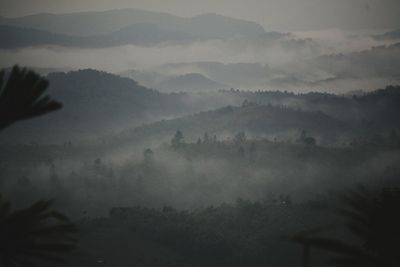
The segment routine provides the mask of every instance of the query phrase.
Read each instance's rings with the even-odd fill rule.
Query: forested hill
[[[361,92],[351,95],[339,95],[314,92],[302,94],[295,94],[290,92],[274,91],[259,91],[255,92],[247,91],[229,90],[221,91],[226,98],[245,99],[252,102],[265,104],[280,105],[303,110],[321,111],[335,118],[353,125],[357,127],[361,130],[370,131],[383,131],[391,128],[396,129],[400,129],[400,120],[397,119],[400,115],[400,86],[387,86],[386,88],[377,90],[370,92]]]
[[[108,133],[117,132],[126,127],[133,127],[145,122],[153,121],[170,116],[179,116],[184,114],[185,106],[183,99],[184,94],[162,94],[155,90],[145,88],[132,80],[103,72],[92,70],[81,70],[65,73],[52,73],[47,76],[50,83],[49,94],[63,103],[63,109],[50,115],[33,120],[14,125],[3,134],[2,140],[12,140],[25,143],[30,141],[47,142],[62,142],[70,140],[94,138]]]
[[[31,141],[42,143],[62,143],[68,141],[95,139],[111,134],[119,133],[126,129],[134,129],[144,124],[153,125],[148,129],[153,129],[161,135],[165,134],[169,136],[179,128],[180,122],[184,123],[183,128],[188,129],[187,134],[201,134],[207,131],[223,134],[232,134],[237,131],[248,131],[257,135],[278,135],[303,129],[325,138],[347,134],[351,125],[351,131],[356,130],[352,134],[378,133],[400,128],[399,116],[400,112],[400,87],[391,86],[373,92],[350,96],[316,93],[296,94],[288,92],[270,91],[247,92],[234,90],[188,93],[163,93],[140,85],[136,81],[100,71],[87,69],[65,73],[61,72],[49,74],[50,87],[49,94],[64,104],[63,110],[47,116],[13,126],[3,134],[2,142],[10,142],[27,143]],[[202,111],[207,111],[194,116],[188,116]],[[158,129],[161,124],[164,130]],[[159,124],[151,124],[159,121]]]
[[[69,47],[109,47],[125,45],[151,46],[166,43],[186,44],[191,42],[215,39],[225,39],[237,37],[250,38],[266,38],[270,40],[287,36],[280,33],[268,33],[258,24],[253,22],[231,18],[215,14],[205,14],[189,18],[185,18],[163,13],[146,11],[137,9],[122,9],[99,12],[82,12],[66,14],[39,14],[22,17],[12,18],[0,17],[0,32],[4,39],[0,47],[9,49],[42,45],[55,45]]]
[[[36,46],[50,46],[48,45],[67,47],[94,48],[100,48],[127,45],[152,46],[167,42],[184,43],[194,41],[193,37],[187,34],[163,30],[152,24],[136,24],[131,26],[120,29],[117,31],[101,35],[83,36],[75,36],[51,32],[29,28],[23,28],[5,25],[0,25],[0,33],[3,37],[4,41],[0,43],[0,48],[5,49],[13,49]]]
[[[319,142],[324,143],[332,143],[342,135],[349,134],[352,129],[350,126],[319,111],[303,111],[285,107],[280,107],[268,105],[261,105],[250,103],[237,107],[229,106],[211,111],[203,112],[193,115],[171,120],[165,120],[137,128],[130,131],[124,131],[120,136],[122,142],[139,143],[143,143],[152,139],[169,142],[177,129],[181,130],[186,141],[191,142],[195,142],[200,137],[201,139],[206,132],[212,139],[215,135],[217,139],[233,139],[236,134],[243,132],[252,138],[262,137],[275,138],[295,141],[299,134],[303,130],[316,137]]]
[[[265,33],[263,27],[256,23],[238,19],[231,18],[215,14],[205,14],[189,18],[179,17],[165,13],[149,11],[131,8],[111,10],[100,12],[81,12],[62,14],[37,14],[28,16],[13,18],[0,17],[0,24],[21,27],[27,27],[62,34],[81,36],[99,35],[117,31],[123,28],[134,25],[147,24],[151,24],[169,31],[177,31],[201,38],[218,38],[231,37],[235,35],[252,36],[256,36]]]

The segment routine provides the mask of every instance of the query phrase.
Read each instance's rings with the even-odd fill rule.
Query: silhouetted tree
[[[174,136],[171,141],[171,143],[172,147],[177,148],[183,145],[184,141],[184,137],[182,132],[179,130],[177,130]]]
[[[206,145],[207,144],[211,143],[211,139],[208,133],[209,132],[205,132],[203,136],[203,141]]]
[[[243,144],[245,142],[247,138],[245,132],[240,132],[236,134],[234,138],[235,139],[233,139],[236,144]]]
[[[146,165],[149,165],[153,163],[154,159],[154,152],[149,148],[148,148],[144,151],[143,155],[144,157],[144,161]]]
[[[297,141],[297,142],[307,145],[315,145],[316,143],[316,141],[314,137],[308,136],[306,131],[304,130],[302,130],[300,134],[300,136],[298,140]]]

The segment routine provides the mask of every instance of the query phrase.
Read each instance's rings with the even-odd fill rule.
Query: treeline
[[[82,220],[80,224],[87,239],[102,237],[112,238],[115,250],[124,251],[124,242],[129,242],[133,247],[142,246],[134,250],[141,253],[128,253],[121,255],[119,259],[114,253],[108,251],[97,257],[109,264],[118,264],[123,262],[143,266],[151,264],[153,266],[225,266],[296,265],[301,259],[301,247],[290,242],[291,233],[296,233],[304,228],[332,222],[335,216],[321,209],[316,209],[310,205],[300,205],[288,202],[289,196],[282,195],[276,199],[267,200],[263,202],[252,202],[240,199],[230,204],[223,204],[190,210],[178,210],[170,206],[154,209],[137,206],[133,207],[116,207],[111,209],[108,217]],[[91,258],[92,252],[102,250],[106,244],[97,243],[90,247],[83,247],[90,252],[85,256]],[[76,261],[79,267],[79,257]]]

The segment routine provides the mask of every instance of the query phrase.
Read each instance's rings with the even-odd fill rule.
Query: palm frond
[[[4,71],[0,72],[0,130],[18,121],[39,116],[59,109],[62,107],[61,103],[53,100],[48,96],[42,96],[47,89],[49,84],[47,80],[32,71],[29,71],[25,68],[21,69],[17,66],[14,66],[5,85],[3,87],[5,74]]]
[[[51,207],[54,202],[52,199],[47,201],[39,201],[35,203],[28,208],[10,212],[0,220],[0,255],[7,264],[3,264],[7,267],[13,266],[17,263],[23,266],[35,266],[35,260],[63,261],[64,254],[76,248],[76,242],[75,235],[77,231],[76,226],[72,223],[63,215],[58,212],[51,210]]]

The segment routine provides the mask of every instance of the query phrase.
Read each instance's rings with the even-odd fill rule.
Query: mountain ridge
[[[246,36],[261,34],[265,32],[264,28],[260,25],[254,22],[213,14],[215,15],[206,14],[206,18],[201,16],[195,16],[191,18],[180,17],[166,13],[142,10],[130,8],[131,9],[119,9],[102,11],[80,12],[60,14],[36,14],[22,17],[8,18],[0,18],[0,24],[13,26],[28,27],[51,32],[82,36],[97,34],[103,34],[118,30],[124,27],[137,23],[151,23],[167,30],[175,30],[184,32],[184,33],[197,35],[204,38],[226,37],[237,31],[239,25],[240,33]],[[218,22],[212,29],[200,26],[209,22],[209,16],[213,16],[213,22]]]

